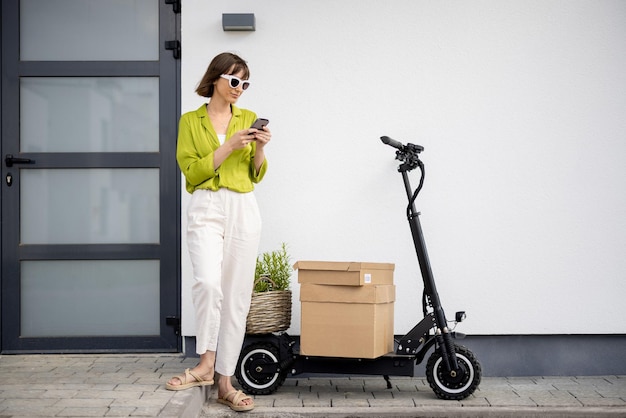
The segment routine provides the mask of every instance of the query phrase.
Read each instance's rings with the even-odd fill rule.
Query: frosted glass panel
[[[21,263],[21,337],[106,336],[120,336],[159,335],[160,331],[159,310],[159,260],[98,260],[96,261],[26,261]]]
[[[27,61],[157,61],[159,52],[159,32],[158,0],[20,0],[20,59]]]
[[[159,148],[159,97],[158,78],[154,77],[22,77],[20,81],[21,132],[20,145],[21,152],[157,152]]]
[[[21,244],[95,244],[116,243],[121,244],[159,243],[159,169],[22,169],[21,174],[20,196],[21,206]]]

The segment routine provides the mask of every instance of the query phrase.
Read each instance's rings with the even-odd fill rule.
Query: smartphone
[[[262,130],[263,127],[269,124],[269,119],[259,118],[252,124],[251,128]]]

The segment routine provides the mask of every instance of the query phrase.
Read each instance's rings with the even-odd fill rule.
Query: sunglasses
[[[247,80],[243,80],[237,77],[232,75],[223,74],[219,77],[229,80],[229,86],[232,88],[236,88],[240,86],[241,85],[242,90],[246,90],[250,85],[250,82]]]

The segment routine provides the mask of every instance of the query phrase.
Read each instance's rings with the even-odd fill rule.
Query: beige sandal
[[[240,390],[232,390],[225,395],[221,398],[217,397],[217,402],[229,406],[233,410],[238,412],[251,411],[254,407],[254,403],[248,404],[239,405],[240,402],[248,399],[253,400],[250,396],[246,395]],[[233,400],[229,400],[230,397]]]
[[[166,389],[175,391],[187,389],[193,387],[213,385],[214,381],[213,379],[207,380],[203,379],[195,373],[191,372],[188,367],[183,375],[173,377],[172,379],[178,379],[182,383],[178,385],[173,385],[168,382],[166,385]]]

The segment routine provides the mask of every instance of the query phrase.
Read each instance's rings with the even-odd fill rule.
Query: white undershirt
[[[226,134],[219,134],[217,135],[220,142],[222,144],[224,143],[226,138]]]

